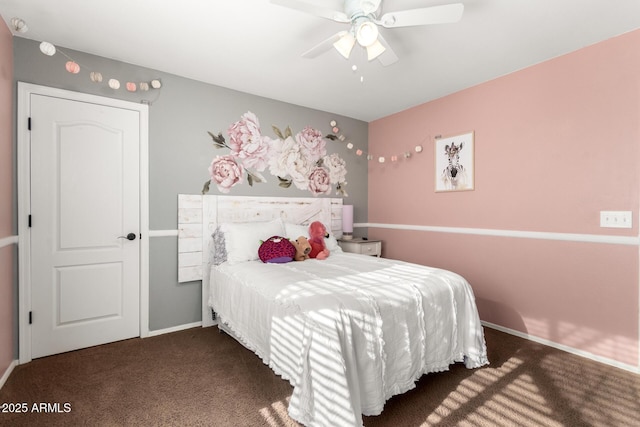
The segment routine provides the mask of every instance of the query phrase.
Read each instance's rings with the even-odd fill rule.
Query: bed
[[[202,229],[202,246],[198,256],[202,257],[203,311],[210,320],[213,310],[219,326],[256,354],[277,374],[292,383],[293,391],[288,409],[290,417],[307,426],[362,426],[362,415],[379,415],[389,398],[414,388],[417,380],[426,373],[444,371],[453,363],[460,362],[470,369],[477,368],[488,363],[484,338],[471,287],[463,277],[450,271],[399,261],[342,252],[334,236],[340,236],[342,199],[285,199],[218,196],[200,196],[202,215],[199,222],[189,219],[192,230]],[[258,260],[256,240],[265,240],[273,235],[296,239],[312,220],[320,220],[333,232],[325,241],[331,253],[328,259],[272,264]],[[179,252],[183,255],[186,244],[179,244]]]

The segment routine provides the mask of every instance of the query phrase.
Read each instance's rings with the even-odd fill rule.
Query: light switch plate
[[[632,211],[600,211],[600,227],[607,228],[632,228]]]

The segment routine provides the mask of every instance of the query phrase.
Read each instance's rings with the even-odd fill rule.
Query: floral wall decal
[[[320,131],[309,126],[294,135],[289,126],[283,132],[277,126],[271,126],[277,138],[271,138],[262,134],[257,116],[248,110],[237,122],[230,125],[227,131],[229,138],[228,143],[222,133],[215,134],[208,132],[212,139],[215,148],[226,148],[230,150],[230,154],[214,157],[209,168],[210,180],[205,183],[202,193],[208,193],[211,184],[215,184],[221,193],[229,193],[234,186],[242,183],[245,173],[249,185],[267,182],[261,172],[268,170],[270,174],[277,177],[280,187],[288,188],[293,184],[297,189],[310,191],[314,196],[330,194],[334,187],[337,195],[346,197],[346,163],[337,153],[327,154],[325,138]]]

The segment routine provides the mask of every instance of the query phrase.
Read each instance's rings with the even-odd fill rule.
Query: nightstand
[[[360,238],[354,238],[349,240],[337,239],[338,243],[344,252],[356,253],[360,254],[369,255],[380,257],[382,250],[382,240],[364,240]]]

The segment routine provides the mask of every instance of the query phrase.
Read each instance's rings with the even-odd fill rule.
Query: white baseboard
[[[169,328],[161,329],[159,330],[149,331],[148,336],[149,337],[161,335],[171,333],[202,326],[202,321],[196,322],[181,325]]]
[[[638,374],[640,374],[640,366],[629,365],[615,360],[600,356],[595,355],[591,353],[571,347],[553,342],[549,340],[541,338],[485,321],[480,321],[484,326],[531,341],[551,347],[604,364]]]
[[[8,379],[14,368],[19,364],[19,360],[13,360],[9,365],[4,373],[0,379],[0,389],[3,389],[2,388]]]

